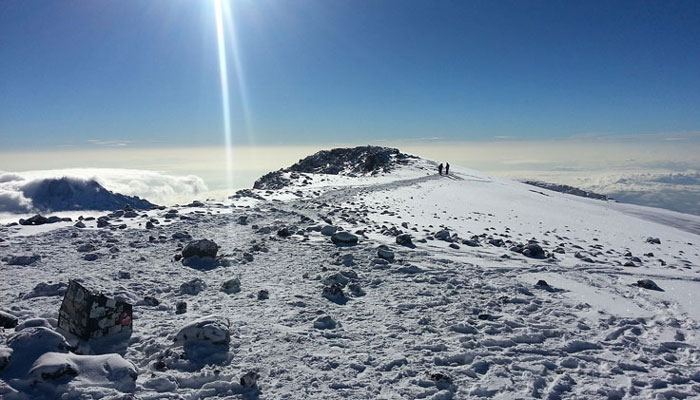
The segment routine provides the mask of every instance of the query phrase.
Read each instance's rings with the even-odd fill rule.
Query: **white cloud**
[[[102,168],[88,168],[84,169],[66,169],[0,173],[0,212],[32,212],[31,200],[24,197],[23,192],[24,187],[45,179],[68,177],[83,180],[94,180],[110,191],[130,196],[138,196],[157,204],[172,204],[178,202],[187,202],[206,193],[208,188],[202,179],[195,175],[175,176],[153,171],[130,169]]]

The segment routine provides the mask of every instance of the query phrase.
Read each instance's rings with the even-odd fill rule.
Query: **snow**
[[[698,350],[700,259],[695,217],[643,207],[633,207],[554,192],[452,166],[449,176],[438,176],[432,161],[416,159],[388,173],[357,177],[304,173],[305,177],[278,191],[252,190],[256,197],[237,196],[228,203],[139,212],[136,217],[113,216],[103,229],[90,220],[83,229],[59,222],[39,232],[32,226],[0,227],[0,258],[37,253],[41,258],[28,265],[1,264],[0,301],[3,309],[18,318],[21,328],[0,330],[0,357],[10,361],[0,372],[0,396],[51,397],[60,391],[63,398],[100,398],[125,393],[141,398],[358,398],[636,398],[700,397],[700,354]],[[60,284],[78,278],[85,287],[134,303],[133,335],[110,343],[83,342],[54,328],[61,301]],[[217,262],[209,268],[189,266],[178,257],[190,240],[211,239],[218,245]],[[517,252],[533,240],[543,249],[543,258],[532,258]],[[337,246],[330,238],[339,231],[358,238],[354,246]],[[653,291],[634,285],[641,279],[652,279],[665,291]],[[396,244],[399,234],[410,234],[414,248]],[[574,255],[579,251],[596,261],[587,263]],[[188,303],[186,312],[175,312],[182,301]],[[99,254],[94,261],[84,260],[84,254]],[[646,242],[648,237],[660,238],[659,244]],[[144,226],[155,218],[152,229]]]

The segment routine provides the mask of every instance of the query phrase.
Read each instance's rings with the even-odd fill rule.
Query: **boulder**
[[[0,328],[11,329],[11,328],[15,328],[18,324],[18,318],[15,316],[9,313],[2,311],[0,311]]]
[[[386,245],[382,245],[377,248],[377,256],[388,261],[393,261],[395,256],[393,251],[387,246]]]
[[[196,278],[181,284],[179,291],[180,294],[195,295],[201,292],[207,288],[207,284],[200,278]]]
[[[182,253],[183,258],[187,258],[197,256],[202,258],[204,257],[215,258],[220,247],[214,241],[207,239],[201,239],[190,242],[183,248]]]
[[[546,254],[539,244],[535,243],[529,243],[523,248],[522,253],[524,256],[532,258],[536,258],[540,259],[546,257]]]
[[[226,281],[222,284],[221,291],[226,293],[229,294],[233,294],[237,293],[241,291],[241,284],[239,279],[237,278],[233,278]]]
[[[649,290],[660,291],[665,291],[659,287],[655,282],[650,279],[643,279],[637,281],[636,286]]]
[[[313,327],[316,329],[322,330],[335,329],[337,325],[336,321],[331,317],[327,315],[319,317],[313,322]]]
[[[228,352],[231,339],[229,328],[229,322],[218,316],[207,316],[187,324],[179,330],[174,339],[175,345],[182,345],[186,357],[189,359],[198,359]]]
[[[336,233],[337,229],[337,227],[330,225],[326,225],[320,230],[321,234],[327,236],[331,236]]]
[[[451,235],[449,231],[450,230],[443,230],[439,231],[434,235],[435,239],[445,241],[451,241]]]
[[[2,259],[9,265],[25,266],[30,265],[41,259],[41,256],[35,254],[33,255],[29,255],[9,256]]]
[[[27,219],[20,219],[19,222],[20,225],[41,225],[45,224],[49,222],[47,218],[39,214],[37,214]]]
[[[409,234],[401,234],[397,236],[396,237],[396,243],[399,245],[411,248],[414,248],[415,246],[412,241],[411,235]]]
[[[342,231],[336,233],[331,236],[331,240],[334,244],[339,245],[349,246],[354,245],[358,243],[358,237],[355,235],[346,231]]]

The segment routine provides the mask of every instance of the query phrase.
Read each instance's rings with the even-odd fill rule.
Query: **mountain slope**
[[[57,383],[42,377],[38,386],[0,372],[0,394],[17,391],[35,397],[63,392],[69,398],[83,394],[117,396],[126,391],[145,398],[176,394],[187,398],[415,398],[688,398],[700,395],[697,295],[700,291],[698,235],[624,213],[611,203],[553,192],[455,167],[448,176],[437,176],[433,161],[412,158],[390,170],[356,176],[289,171],[279,172],[285,184],[276,189],[243,191],[233,198],[231,206],[217,204],[152,211],[131,221],[128,229],[97,228],[89,221],[84,229],[66,227],[30,237],[22,226],[0,229],[0,254],[14,256],[35,254],[42,257],[26,265],[1,265],[7,279],[0,282],[0,302],[23,323],[38,316],[50,327],[62,298],[46,287],[79,276],[84,285],[135,304],[134,335],[115,349],[139,371],[134,385],[83,384],[82,376]],[[183,346],[178,329],[203,318],[212,319],[230,335],[230,343],[217,345],[214,358],[198,358],[210,343]],[[222,258],[204,268],[184,264],[176,258],[191,239],[214,239]],[[346,246],[329,236],[337,229],[356,235],[359,243]],[[99,345],[83,343],[77,352],[105,353]],[[12,340],[13,330],[0,334],[0,349]],[[177,302],[187,301],[187,312],[176,313]],[[650,290],[649,278],[664,291]],[[151,229],[143,229],[154,217],[157,222]],[[404,245],[407,233],[415,246]],[[248,384],[257,373],[257,385]]]

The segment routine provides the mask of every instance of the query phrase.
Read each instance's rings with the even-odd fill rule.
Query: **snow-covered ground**
[[[356,399],[569,398],[700,398],[700,304],[699,217],[570,196],[452,166],[449,176],[436,175],[435,162],[415,159],[388,173],[356,177],[302,173],[286,189],[252,191],[227,203],[140,212],[133,219],[114,215],[103,229],[90,220],[82,230],[66,222],[37,226],[0,227],[0,309],[17,317],[19,326],[0,331],[0,397],[5,398],[183,398]],[[86,343],[54,328],[63,293],[69,279],[79,279],[84,286],[134,304],[133,334],[128,338]],[[219,245],[218,260],[207,265],[179,261],[184,246],[193,239],[211,239]],[[336,246],[329,236],[337,229],[352,233],[359,239],[356,245]],[[649,278],[664,291],[646,289],[636,283]],[[176,313],[177,302],[187,302],[187,312]],[[406,234],[410,235],[414,246],[400,245]]]

